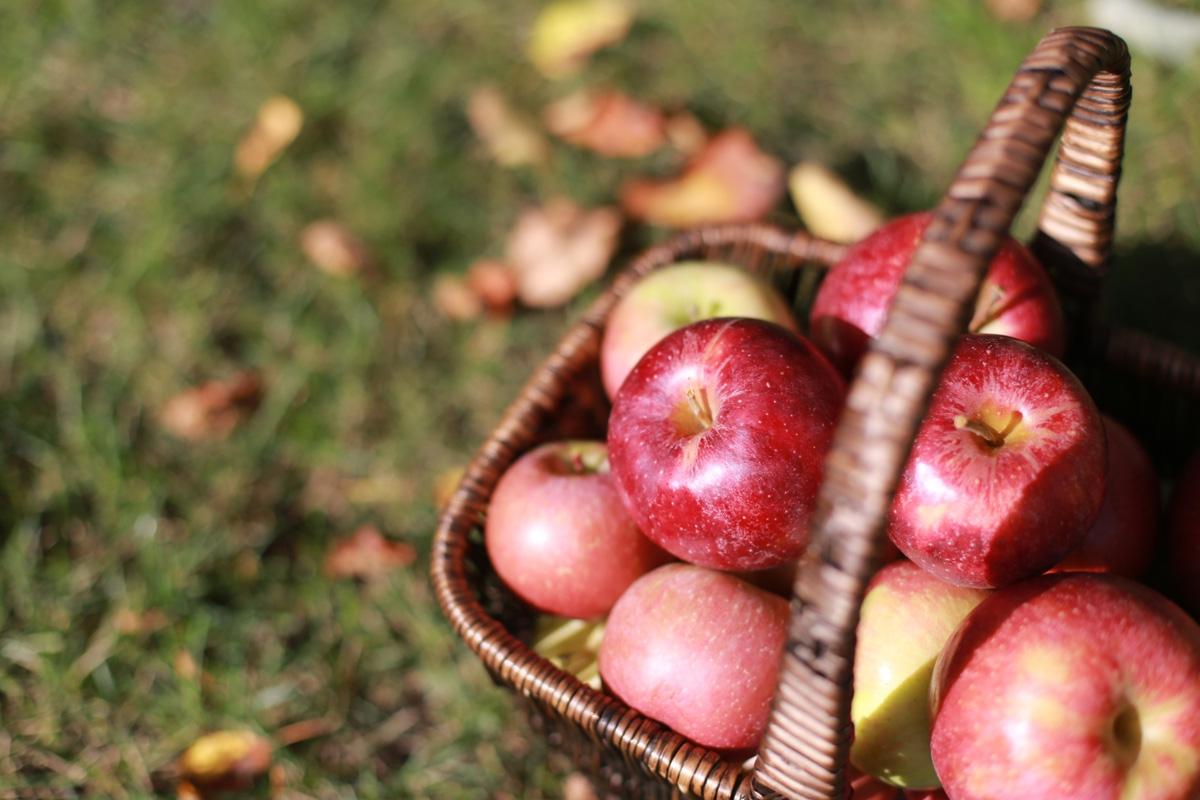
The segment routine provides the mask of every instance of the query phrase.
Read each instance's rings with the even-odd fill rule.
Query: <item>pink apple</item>
[[[856,732],[849,759],[857,768],[895,787],[929,789],[941,786],[929,752],[928,692],[935,659],[964,617],[989,594],[989,590],[956,586],[938,578],[909,561],[900,560],[883,567],[872,577],[861,610],[857,632],[851,717]]]
[[[1034,800],[1066,797],[1121,800],[1184,800],[1200,796],[1200,627],[1162,595],[1128,578],[1102,573],[1068,572],[1036,577],[994,592],[967,617],[938,659],[930,692],[933,760],[947,794],[955,800]]]
[[[846,392],[842,379],[810,342],[776,324],[749,318],[701,320],[671,333],[648,351],[627,377],[615,399],[609,421],[608,442],[613,477],[629,511],[646,535],[673,555],[696,564],[727,570],[764,569],[797,558],[807,541],[807,525],[823,471],[823,462]]]
[[[1042,572],[1059,562],[1080,543],[1098,515],[1103,498],[1106,467],[1106,443],[1100,414],[1084,386],[1061,362],[1029,344],[1006,336],[968,333],[957,342],[915,440],[889,513],[888,533],[903,554],[932,573],[955,584],[996,588]]]
[[[1167,589],[1173,598],[1194,616],[1200,618],[1200,450],[1197,450],[1184,465],[1172,487],[1168,502],[1165,544]]]
[[[780,292],[764,278],[734,265],[716,262],[689,261],[665,266],[641,278],[613,308],[606,321],[600,355],[603,383],[610,398],[614,397],[625,377],[645,352],[667,334],[691,322],[714,317],[748,317],[772,321],[799,333],[798,324],[789,304]]]
[[[606,444],[598,441],[558,441],[541,445],[518,458],[499,479],[490,502],[485,523],[485,547],[498,576],[518,596],[538,610],[567,617],[588,618],[605,614],[634,580],[651,569],[669,561],[670,557],[642,534],[626,510],[616,490],[608,466]]]
[[[1131,431],[1112,417],[1101,414],[1106,434],[1108,471],[1105,483],[1105,492],[1099,515],[1080,544],[1051,571],[1094,571],[1111,572],[1140,580],[1148,573],[1157,546],[1160,511],[1159,483],[1156,470],[1147,452]]]
[[[933,216],[929,211],[897,217],[850,247],[844,257],[828,271],[819,288],[810,312],[809,336],[844,374],[849,376],[872,338],[877,336],[907,266]],[[1008,236],[989,266],[968,331],[1002,334],[1025,340],[1061,358],[1064,348],[1064,318],[1055,289],[1038,260],[1014,238]]]
[[[700,744],[741,757],[756,749],[768,719],[785,637],[788,603],[783,598],[755,587],[730,574],[678,562],[660,567],[636,581],[618,601],[609,615],[599,653],[599,668],[604,687],[630,706]]]

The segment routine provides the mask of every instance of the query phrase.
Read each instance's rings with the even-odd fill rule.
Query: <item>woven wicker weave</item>
[[[1200,357],[1136,332],[1110,329],[1097,320],[1095,310],[1111,247],[1115,204],[1129,99],[1129,59],[1123,42],[1106,30],[1071,28],[1054,31],[1025,59],[943,199],[911,264],[882,333],[869,349],[853,382],[829,457],[812,529],[812,544],[795,583],[788,640],[766,735],[752,771],[690,741],[601,692],[594,691],[530,650],[524,639],[533,618],[491,575],[480,533],[489,496],[500,476],[519,455],[547,439],[603,435],[608,406],[599,382],[598,350],[608,312],[641,275],[686,258],[722,260],[768,275],[790,292],[802,310],[823,270],[839,258],[845,248],[798,232],[758,224],[692,230],[640,255],[585,313],[531,378],[478,452],[441,519],[434,544],[432,578],[439,601],[454,628],[496,679],[525,700],[534,720],[613,796],[728,798],[760,797],[837,798],[845,797],[854,634],[866,585],[879,563],[885,514],[918,426],[955,337],[964,331],[986,267],[1041,171],[1056,141],[1060,144],[1032,246],[1052,274],[1068,308],[1071,339],[1068,359],[1103,408],[1132,426],[1160,462],[1172,468],[1200,441],[1195,409],[1200,398]]]

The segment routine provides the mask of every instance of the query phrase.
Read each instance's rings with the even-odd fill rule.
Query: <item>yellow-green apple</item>
[[[845,391],[844,381],[809,341],[774,323],[748,318],[718,318],[694,322],[667,335],[644,355],[623,383],[613,403],[607,432],[612,475],[629,511],[645,535],[678,558],[723,570],[766,569],[797,558],[808,539],[807,525]]]
[[[599,668],[604,687],[633,708],[703,745],[741,758],[756,749],[768,719],[785,637],[788,602],[779,596],[753,586],[731,574],[682,562],[663,566],[638,579],[615,604],[608,617],[599,652]]]
[[[894,218],[849,248],[845,255],[826,274],[814,299],[809,318],[809,336],[844,374],[848,377],[871,341],[878,334],[904,273],[932,218],[932,212],[924,211]],[[1064,349],[1063,314],[1057,293],[1040,262],[1019,242],[1009,235],[988,267],[969,328],[971,332],[1003,334],[1026,340],[1060,358]]]
[[[929,752],[930,730],[928,712],[928,694],[934,663],[942,648],[963,619],[991,590],[958,586],[939,579],[910,561],[902,560],[886,565],[873,576],[862,604],[857,632],[851,712],[855,735],[849,758],[857,768],[894,786],[913,789],[939,788],[940,784]]]
[[[947,794],[955,800],[1033,800],[1068,797],[1101,800],[1186,800],[1200,796],[1200,626],[1163,595],[1129,578],[1104,573],[1065,572],[1035,577],[993,592],[966,618],[938,658],[930,693],[933,761]]]
[[[603,383],[610,398],[614,397],[625,377],[645,352],[667,334],[691,322],[714,317],[749,317],[772,321],[796,332],[800,330],[790,305],[779,291],[766,278],[730,264],[704,261],[688,261],[662,267],[638,280],[614,306],[607,319],[601,345],[600,362]]]
[[[601,441],[571,440],[548,442],[522,455],[500,477],[489,503],[484,532],[486,550],[499,578],[519,597],[538,610],[567,617],[588,618],[604,615],[635,579],[672,558],[646,538],[629,515],[616,490],[608,464],[606,444]]]
[[[979,587],[999,587],[1048,570],[1079,544],[1097,517],[1103,499],[1106,467],[1106,443],[1100,413],[1084,386],[1063,363],[1028,343],[1002,335],[966,334],[956,344],[916,437],[888,515],[888,533],[904,555],[934,574],[953,583]]]
[[[1171,597],[1195,617],[1200,618],[1200,450],[1197,450],[1185,463],[1171,488],[1167,508],[1165,554],[1166,588]]]
[[[1157,548],[1161,500],[1157,472],[1149,454],[1131,431],[1111,416],[1102,413],[1107,443],[1107,472],[1104,497],[1099,514],[1081,543],[1051,571],[1092,571],[1111,572],[1140,580],[1147,575]]]

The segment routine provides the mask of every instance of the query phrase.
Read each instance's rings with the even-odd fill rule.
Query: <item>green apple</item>
[[[880,569],[869,584],[858,624],[851,717],[856,732],[849,759],[858,769],[895,786],[911,789],[929,789],[941,786],[930,756],[930,724],[928,710],[928,694],[935,660],[964,617],[992,591],[958,586],[934,576],[908,560],[899,560]]]
[[[669,333],[690,323],[714,317],[749,317],[775,322],[799,334],[799,326],[791,307],[780,291],[764,278],[734,265],[717,262],[685,261],[663,267],[641,278],[613,308],[607,320],[600,355],[600,363],[604,385],[610,398],[614,397],[629,372],[645,352]]]

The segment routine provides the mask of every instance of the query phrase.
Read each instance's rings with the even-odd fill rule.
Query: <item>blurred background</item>
[[[631,254],[682,226],[743,217],[833,227],[933,206],[1021,60],[1052,27],[1088,23],[1113,28],[1132,45],[1134,91],[1106,316],[1200,350],[1200,64],[1196,2],[969,0],[505,3],[419,0],[114,3],[96,0],[12,1],[0,17],[0,797],[198,797],[220,784],[243,796],[283,798],[582,798],[587,796],[445,624],[428,588],[428,550],[441,497],[556,338]],[[801,214],[802,204],[837,209],[832,219]]]

